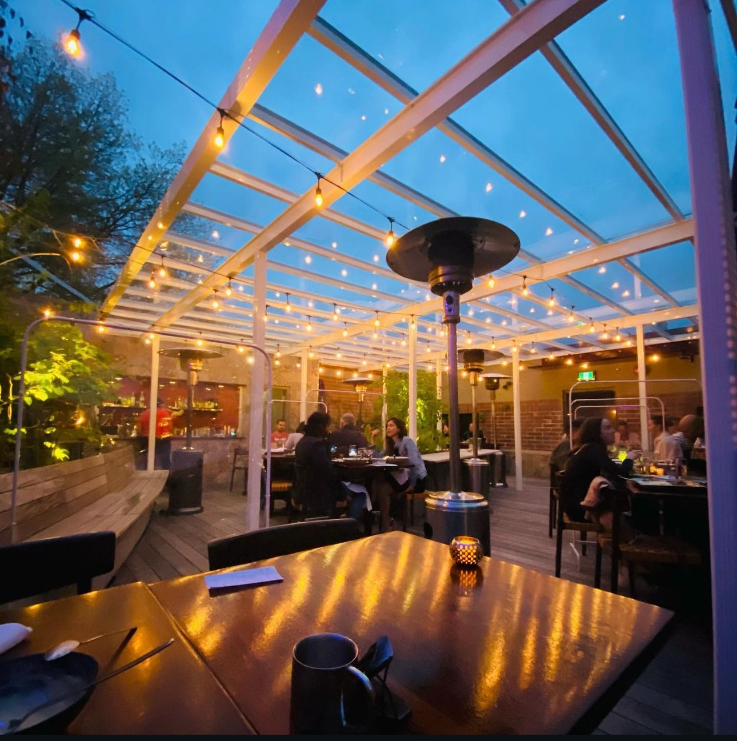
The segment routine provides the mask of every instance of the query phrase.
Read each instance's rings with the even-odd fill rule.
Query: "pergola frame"
[[[396,354],[397,362],[406,361],[413,381],[419,360],[441,366],[443,351],[438,338],[407,325],[411,316],[420,328],[431,329],[442,306],[421,287],[422,301],[370,289],[372,273],[388,279],[385,268],[291,236],[316,215],[379,242],[384,231],[329,207],[345,194],[330,181],[349,191],[366,179],[439,217],[455,212],[377,169],[434,126],[589,241],[573,254],[545,262],[524,249],[520,254],[528,284],[555,279],[599,302],[584,314],[598,326],[636,331],[638,357],[644,358],[644,344],[701,337],[709,456],[715,619],[715,730],[720,733],[737,732],[737,708],[728,696],[737,681],[737,589],[733,582],[737,528],[737,511],[732,491],[737,472],[734,329],[735,275],[734,239],[722,118],[706,0],[673,0],[683,72],[695,217],[686,218],[613,118],[556,43],[554,38],[605,0],[499,0],[511,18],[433,84],[419,94],[319,17],[322,0],[282,0],[220,104],[224,110],[267,127],[337,163],[322,182],[324,209],[316,209],[313,189],[297,195],[218,161],[211,137],[219,118],[214,112],[159,208],[144,231],[103,307],[103,317],[145,316],[152,329],[213,327],[233,335],[251,336],[254,345],[304,357],[308,348],[334,350],[353,363],[367,357],[375,368],[387,357],[387,342],[404,333],[413,352]],[[454,111],[537,50],[542,54],[669,215],[671,223],[609,242],[449,117]],[[257,104],[261,93],[302,34],[308,34],[404,104],[403,109],[349,153]],[[498,276],[493,286],[479,281],[464,298],[464,305],[505,318],[500,322],[463,318],[462,327],[474,327],[472,347],[488,347],[492,337],[500,350],[548,342],[546,353],[571,354],[618,346],[593,340],[586,324],[568,323],[560,310],[539,321],[487,301],[502,294],[519,296],[523,273]],[[267,306],[276,306],[266,291],[310,295],[266,278],[267,270],[287,274],[297,271],[304,280],[374,300],[338,301],[353,311],[336,325],[326,308],[312,309],[316,329],[305,342],[291,327],[309,313],[301,303],[279,329],[262,321]],[[190,201],[190,195],[207,172],[288,204],[268,225],[255,225]],[[149,299],[138,283],[142,267],[157,264],[156,248],[167,238],[186,250],[205,251],[224,260],[197,284],[170,278],[161,285],[184,292]],[[672,295],[630,258],[684,241],[695,242],[699,303]],[[641,296],[625,303],[606,297],[576,274],[584,269],[616,262],[665,304],[653,311]],[[267,252],[286,240],[302,250],[363,272],[346,285],[301,267],[267,263]],[[254,235],[235,251],[167,231],[177,215],[184,212]],[[222,318],[202,306],[231,279],[253,290],[224,301]],[[519,409],[520,354],[512,353],[516,448],[520,448]],[[663,324],[674,321],[698,323],[699,333],[686,334]],[[733,2],[720,0],[733,35],[737,25]],[[375,311],[381,311],[381,345],[370,339]],[[314,294],[314,302],[328,307],[334,300],[330,292]],[[225,118],[226,139],[234,133],[236,124]],[[255,264],[254,279],[240,275]],[[415,352],[425,340],[432,352]],[[259,400],[253,395],[252,414],[257,414]],[[537,294],[532,303],[543,305],[545,297]],[[259,359],[253,367],[258,380]]]

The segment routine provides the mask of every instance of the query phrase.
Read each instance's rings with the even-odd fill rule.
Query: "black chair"
[[[115,532],[103,531],[24,542],[0,547],[0,604],[30,597],[76,583],[78,595],[91,591],[93,577],[108,573],[114,568],[116,539]]]
[[[208,544],[209,568],[213,570],[239,565],[357,539],[361,537],[361,531],[357,520],[348,518],[293,523],[270,527],[213,541]]]

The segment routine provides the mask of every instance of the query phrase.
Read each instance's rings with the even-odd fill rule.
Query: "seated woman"
[[[627,457],[621,464],[609,458],[607,448],[614,442],[615,430],[607,419],[599,418],[589,418],[584,421],[579,434],[579,448],[568,458],[561,487],[561,501],[564,511],[572,521],[586,522],[587,509],[580,504],[587,496],[589,489],[596,478],[602,476],[609,481],[616,490],[625,491],[624,477],[629,475],[633,466],[633,460],[641,455],[641,451],[632,450],[627,453]],[[594,517],[600,519],[602,525],[607,526],[606,518],[602,519],[606,510],[611,511],[611,507],[604,503],[598,511],[593,512]]]
[[[296,504],[302,507],[307,516],[327,515],[336,516],[336,502],[345,501],[348,497],[348,493],[341,483],[331,463],[327,441],[330,418],[328,414],[323,412],[313,412],[305,424],[304,436],[297,442],[295,450],[295,481],[293,498]],[[348,516],[358,519],[364,502],[359,498],[349,498],[348,505]]]
[[[304,436],[305,428],[305,422],[301,421],[294,432],[289,434],[284,446],[285,450],[289,451],[295,449],[297,444],[302,438]]]
[[[420,455],[415,441],[408,437],[405,422],[393,416],[386,422],[384,451],[374,453],[376,458],[382,455],[393,456],[405,456],[413,467],[398,469],[394,471],[387,471],[387,476],[383,478],[378,477],[374,480],[373,493],[379,505],[382,532],[394,529],[394,516],[403,516],[404,498],[407,492],[422,493],[425,489],[425,481],[427,474],[424,462]],[[380,430],[374,430],[371,435],[373,443]]]

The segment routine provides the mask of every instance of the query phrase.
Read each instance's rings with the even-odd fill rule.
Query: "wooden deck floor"
[[[595,733],[601,734],[706,734],[712,732],[712,645],[707,616],[703,608],[699,610],[683,610],[673,636]],[[245,500],[238,492],[208,491],[203,498],[204,512],[196,515],[169,517],[155,512],[143,537],[117,575],[114,584],[142,581],[149,582],[207,571],[207,541],[243,531]],[[547,537],[548,490],[546,482],[529,479],[521,492],[510,489],[497,489],[494,495],[491,534],[492,556],[549,574],[553,573],[555,541]],[[570,544],[571,533],[565,533],[562,577],[593,586],[593,555],[578,559]],[[668,596],[657,592],[643,582],[638,597],[667,605]],[[420,505],[412,530],[420,535],[423,512]],[[157,504],[157,510],[165,509],[167,502],[165,494]],[[286,517],[277,514],[271,524],[286,523]]]

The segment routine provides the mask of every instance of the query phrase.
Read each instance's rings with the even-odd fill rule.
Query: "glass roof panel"
[[[695,260],[694,249],[690,242],[682,242],[638,255],[631,258],[633,263],[637,264],[645,274],[673,296],[680,303],[685,303],[687,295],[695,297]]]

